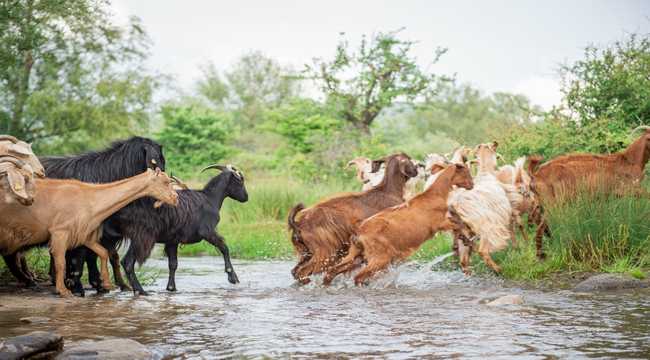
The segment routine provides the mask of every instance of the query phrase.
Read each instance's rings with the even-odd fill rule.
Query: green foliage
[[[138,19],[133,18],[125,28],[112,24],[108,1],[98,0],[71,0],[62,5],[60,1],[38,0],[0,1],[0,133],[8,133],[29,141],[35,141],[40,152],[48,152],[55,148],[58,153],[77,151],[102,144],[109,138],[123,137],[147,129],[153,92],[158,83],[142,66],[148,50],[149,41]]]
[[[161,114],[164,121],[164,126],[157,136],[158,140],[163,144],[169,169],[193,176],[197,174],[198,170],[207,165],[218,162],[233,152],[232,148],[227,145],[227,140],[233,133],[230,114],[196,106],[177,106],[171,105],[162,108]]]
[[[414,42],[400,39],[397,32],[379,33],[369,40],[364,36],[357,51],[350,50],[348,42],[344,39],[338,44],[334,59],[330,61],[315,59],[313,66],[306,65],[305,74],[318,82],[319,86],[327,97],[328,102],[336,108],[341,117],[367,134],[371,124],[382,111],[400,100],[410,103],[429,92],[441,78],[432,74],[428,74],[418,66],[416,60],[410,55]],[[435,50],[433,62],[434,64],[447,50],[439,48]]]
[[[646,35],[633,34],[624,41],[617,41],[611,46],[600,49],[591,45],[585,49],[584,59],[578,61],[573,64],[562,66],[561,71],[564,88],[565,102],[570,110],[576,113],[581,124],[588,125],[595,121],[603,119],[610,119],[616,122],[625,124],[631,128],[650,118],[650,54],[650,38]]]
[[[561,202],[547,206],[546,214],[551,232],[553,236],[548,246],[552,251],[563,255],[569,267],[588,267],[594,270],[599,270],[606,266],[611,266],[624,259],[629,264],[640,266],[650,265],[650,224],[647,220],[650,216],[650,200],[631,196],[620,197],[612,194],[597,193],[593,194],[585,191],[569,203]]]
[[[505,93],[496,93],[489,95],[484,95],[478,90],[467,84],[457,84],[453,82],[445,82],[440,85],[435,95],[419,106],[406,118],[412,129],[413,133],[420,134],[423,138],[435,133],[441,133],[462,144],[475,144],[492,140],[492,137],[513,126],[529,124],[543,111],[538,107],[533,106],[525,96]]]
[[[300,88],[298,80],[291,69],[280,64],[275,60],[268,57],[259,51],[253,51],[243,55],[221,76],[215,66],[211,63],[204,67],[202,77],[196,84],[199,94],[218,109],[227,109],[231,111],[236,122],[244,126],[252,126],[257,125],[263,121],[263,114],[267,109],[274,108],[281,105],[298,94]]]
[[[266,128],[285,137],[289,145],[297,152],[306,154],[313,151],[316,143],[320,139],[327,138],[331,138],[334,133],[342,128],[342,122],[338,119],[331,115],[329,111],[321,104],[314,100],[301,98],[294,98],[285,104],[275,108],[267,112],[266,117],[267,121]]]

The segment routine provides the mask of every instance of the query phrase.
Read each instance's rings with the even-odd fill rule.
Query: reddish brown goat
[[[392,263],[404,260],[414,253],[424,242],[440,231],[452,230],[455,226],[448,218],[448,196],[454,185],[470,190],[474,187],[469,169],[462,164],[454,164],[445,169],[430,188],[415,197],[406,203],[386,209],[367,219],[360,224],[356,236],[352,236],[352,244],[347,256],[327,273],[324,279],[324,285],[329,285],[335,276],[341,273],[350,271],[359,266],[365,261],[366,265],[354,278],[356,286],[362,284],[376,273],[385,269]]]
[[[583,184],[589,188],[597,187],[601,189],[617,191],[622,190],[622,185],[631,185],[635,188],[644,177],[645,167],[650,157],[650,126],[641,126],[632,131],[644,129],[644,134],[622,151],[617,153],[607,155],[593,154],[572,154],[557,157],[539,166],[542,160],[539,156],[531,158],[529,164],[529,172],[532,177],[531,189],[537,195],[542,206],[560,198],[564,200],[570,199]],[[548,233],[548,225],[542,217],[535,238],[538,258],[543,258],[542,239],[544,233]]]
[[[382,182],[372,189],[363,192],[339,195],[322,201],[309,208],[305,209],[303,205],[299,204],[290,211],[288,219],[289,228],[292,232],[292,242],[299,257],[299,261],[292,271],[294,278],[303,284],[308,283],[311,275],[321,273],[340,260],[347,252],[350,246],[349,239],[360,222],[386,208],[403,203],[403,192],[406,181],[417,175],[417,169],[407,154],[399,153],[372,162],[373,171],[377,171],[382,163],[386,162],[386,174]]]

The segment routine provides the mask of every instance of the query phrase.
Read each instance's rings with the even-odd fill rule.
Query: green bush
[[[157,138],[164,147],[168,167],[171,171],[194,176],[199,169],[207,165],[218,162],[235,151],[228,145],[227,141],[233,134],[233,128],[230,114],[215,111],[208,108],[194,105],[186,106],[164,106],[161,112],[164,123],[162,130],[158,133]]]

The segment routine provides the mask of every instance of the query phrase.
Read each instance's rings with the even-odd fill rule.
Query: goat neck
[[[227,172],[222,172],[222,173],[212,178],[205,186],[202,191],[206,196],[211,205],[217,209],[221,209],[224,200],[227,195],[227,189],[230,181],[230,177]]]
[[[409,178],[400,172],[399,163],[397,160],[392,160],[387,164],[384,176],[381,182],[375,187],[371,190],[374,190],[396,195],[397,196],[402,197],[403,195],[405,185]]]
[[[649,129],[640,137],[626,148],[624,152],[624,156],[627,160],[629,162],[639,167],[641,171],[643,171],[650,157],[650,152],[647,144],[650,131]]]
[[[98,227],[107,218],[133,201],[143,197],[153,195],[149,186],[156,175],[153,171],[149,171],[127,179],[105,184],[96,184],[88,185],[90,190],[84,193],[85,199],[79,199],[91,205],[92,221],[97,223],[92,227]],[[37,181],[36,187],[39,188],[39,182],[52,181],[45,179]]]
[[[427,189],[422,193],[415,197],[412,201],[421,202],[424,204],[435,204],[431,200],[438,198],[447,198],[452,189],[452,181],[454,176],[456,172],[456,167],[452,165],[444,169],[436,179],[434,183]]]

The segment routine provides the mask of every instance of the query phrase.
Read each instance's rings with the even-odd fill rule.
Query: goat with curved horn
[[[223,171],[227,170],[227,167],[223,165],[216,164],[212,164],[202,169],[200,172],[203,172],[209,169],[217,169],[221,171]]]

